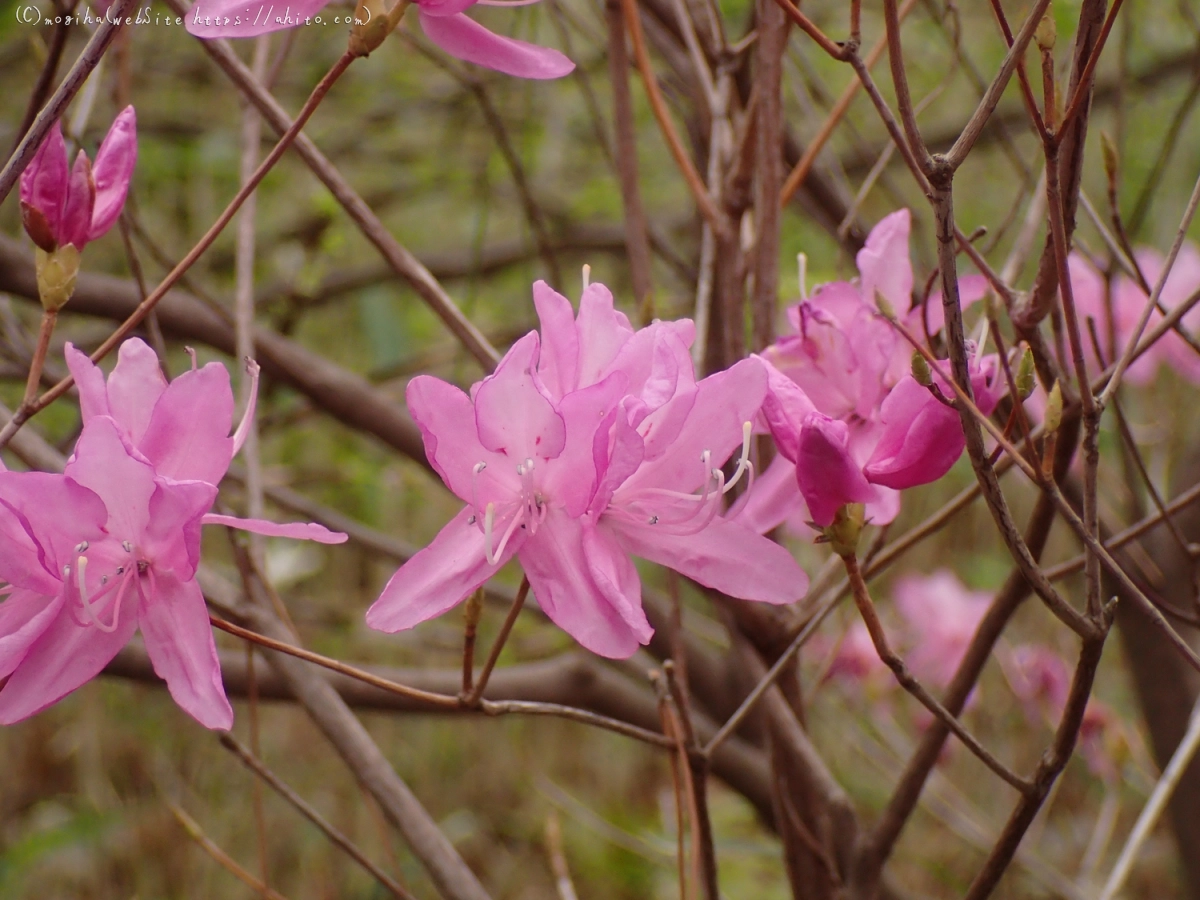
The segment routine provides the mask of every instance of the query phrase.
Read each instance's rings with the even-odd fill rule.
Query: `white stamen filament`
[[[749,459],[750,446],[752,434],[752,427],[751,422],[747,421],[743,423],[743,436],[742,449],[735,472],[730,480],[724,487],[724,491],[728,491],[735,486],[747,468],[751,466]]]
[[[118,602],[111,624],[106,626],[101,620],[89,597],[86,579],[86,570],[88,561],[85,556],[78,556],[76,567],[76,575],[81,603],[86,616],[89,622],[101,631],[111,633],[115,630],[118,619],[120,594],[118,594]]]
[[[807,302],[807,289],[806,285],[807,277],[807,257],[805,253],[797,253],[798,269],[799,291],[801,302]]]
[[[240,422],[233,436],[233,455],[237,454],[245,443],[251,429],[255,413],[259,380],[260,367],[255,360],[248,357],[245,361],[247,373],[249,374],[251,381],[247,405]]]
[[[586,291],[590,284],[590,278],[591,268],[589,264],[584,264],[582,268],[582,280],[583,290]]]
[[[495,507],[493,503],[488,503],[485,510],[484,521],[485,549],[485,556],[489,565],[495,565],[496,559],[492,552],[492,534],[494,522],[494,517]]]

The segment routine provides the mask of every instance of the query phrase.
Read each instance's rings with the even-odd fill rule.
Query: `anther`
[[[654,525],[658,524],[659,520],[659,515],[652,515],[648,521],[648,525]]]
[[[128,553],[132,554],[134,548],[130,541],[127,540],[122,542],[122,548]]]
[[[77,554],[81,554],[87,551],[89,547],[88,541],[84,541],[75,546],[75,551]]]

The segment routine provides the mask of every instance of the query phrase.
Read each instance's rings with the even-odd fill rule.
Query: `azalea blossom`
[[[911,649],[906,658],[915,676],[933,686],[944,687],[950,683],[992,599],[991,594],[985,591],[971,591],[948,569],[940,569],[929,575],[907,575],[898,579],[892,593],[897,608],[909,625]]]
[[[702,584],[744,599],[786,604],[802,597],[808,578],[785,549],[722,514],[724,492],[753,471],[748,459],[750,425],[766,394],[766,367],[752,359],[696,382],[687,350],[692,334],[691,323],[658,323],[636,332],[614,307],[608,290],[597,284],[586,289],[576,319],[566,298],[539,284],[534,293],[543,333],[531,332],[513,346],[493,374],[466,392],[429,375],[412,379],[407,390],[408,406],[423,435],[430,462],[453,493],[467,504],[430,544],[396,572],[366,616],[369,626],[389,633],[409,628],[454,607],[516,555],[545,614],[587,648],[607,657],[627,658],[653,634],[641,605],[640,579],[630,557],[638,556],[672,568]],[[740,446],[739,462],[728,481],[720,466]]]
[[[1071,680],[1070,668],[1060,654],[1043,645],[1021,644],[1000,654],[1001,667],[1029,722],[1041,722],[1053,729],[1057,727],[1067,702]],[[1128,738],[1111,708],[1094,697],[1088,699],[1079,731],[1079,752],[1092,774],[1106,782],[1114,782],[1118,773],[1114,759],[1123,744],[1128,745]]]
[[[1073,252],[1069,259],[1073,295],[1081,324],[1084,354],[1093,375],[1114,362],[1128,344],[1148,301],[1148,296],[1134,279],[1124,274],[1117,275],[1109,288],[1104,278],[1082,255]],[[1153,381],[1162,365],[1173,367],[1178,374],[1194,383],[1200,382],[1200,355],[1177,333],[1171,330],[1129,366],[1123,378],[1132,385],[1144,386]],[[1160,295],[1161,306],[1168,312],[1189,299],[1200,287],[1200,249],[1189,242],[1183,244]],[[1158,252],[1144,247],[1134,253],[1141,271],[1152,289],[1161,276],[1164,260]],[[1184,315],[1180,324],[1193,335],[1200,324],[1200,308],[1194,308]],[[1163,320],[1163,313],[1157,310],[1152,313],[1147,325],[1147,331]],[[1087,324],[1089,318],[1094,323],[1095,341]],[[1095,353],[1098,341],[1101,353],[1100,359]]]
[[[85,428],[62,475],[28,472],[0,472],[0,528],[7,545],[0,562],[7,598],[0,606],[0,678],[10,676],[0,691],[0,724],[16,722],[51,705],[99,673],[139,629],[155,669],[181,707],[208,728],[228,729],[233,715],[223,688],[206,606],[196,580],[202,524],[228,525],[265,534],[340,543],[347,537],[309,523],[280,524],[210,514],[219,482],[240,442],[228,436],[233,404],[227,371],[217,363],[187,372],[168,384],[151,349],[135,338],[121,346],[118,363],[108,381],[86,356],[67,344],[67,360],[79,384]]]
[[[48,254],[67,244],[81,251],[86,244],[97,239],[110,229],[122,212],[137,156],[136,115],[133,106],[128,106],[117,116],[100,146],[93,165],[84,151],[80,150],[72,166],[68,166],[67,151],[60,124],[57,120],[21,176],[19,194],[24,227],[37,246]]]
[[[785,522],[797,529],[810,522],[826,528],[841,505],[864,503],[868,520],[880,525],[893,521],[899,510],[899,490],[935,481],[947,472],[966,446],[957,412],[943,400],[954,397],[947,379],[948,366],[935,367],[930,376],[942,398],[910,376],[911,346],[879,312],[880,303],[894,310],[908,310],[899,316],[912,334],[936,334],[943,325],[940,295],[935,291],[924,307],[909,310],[914,278],[908,255],[910,215],[903,209],[884,218],[872,231],[857,258],[859,281],[828,283],[787,311],[793,329],[761,354],[769,368],[769,393],[762,418],[781,451],[737,510],[739,519],[762,533]],[[972,385],[980,409],[990,414],[1002,394],[997,358],[972,351]],[[962,302],[967,305],[982,297],[987,283],[978,275],[960,279]]]
[[[575,65],[559,51],[495,34],[467,16],[464,11],[477,4],[487,6],[519,6],[536,0],[414,0],[422,28],[429,40],[447,53],[459,59],[517,77],[535,79],[553,79],[569,74]],[[313,22],[324,23],[320,14],[331,0],[294,0],[281,6],[275,3],[240,0],[197,0],[185,19],[187,31],[205,39],[250,37]]]

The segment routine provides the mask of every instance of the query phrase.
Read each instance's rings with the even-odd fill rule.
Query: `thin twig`
[[[344,851],[381,884],[394,896],[403,900],[415,900],[414,896],[368,858],[354,843],[351,839],[333,826],[314,808],[265,765],[256,753],[241,744],[229,734],[223,734],[219,736],[220,744],[232,753],[263,782],[270,786],[291,805],[325,834],[330,841]]]

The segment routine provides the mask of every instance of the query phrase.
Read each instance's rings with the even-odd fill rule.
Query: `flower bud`
[[[1100,136],[1101,140],[1101,147],[1103,163],[1107,179],[1111,183],[1115,183],[1117,178],[1119,163],[1119,158],[1116,146],[1110,136],[1106,133],[1102,131]]]
[[[1054,18],[1049,14],[1045,14],[1036,29],[1034,37],[1039,48],[1043,53],[1053,51],[1056,41],[1057,32]]]
[[[1050,392],[1045,412],[1044,419],[1045,433],[1050,434],[1055,433],[1061,425],[1063,412],[1063,399],[1060,384],[1056,381]]]
[[[1026,347],[1020,361],[1015,378],[1015,384],[1019,400],[1024,401],[1031,396],[1036,385],[1034,360],[1031,348]]]
[[[924,387],[930,387],[933,383],[932,373],[928,364],[923,355],[918,351],[914,351],[911,360],[911,372],[915,381]]]
[[[46,312],[57,312],[66,304],[74,292],[80,261],[80,251],[72,244],[65,244],[48,253],[39,246],[35,251],[36,278],[41,302]]]

